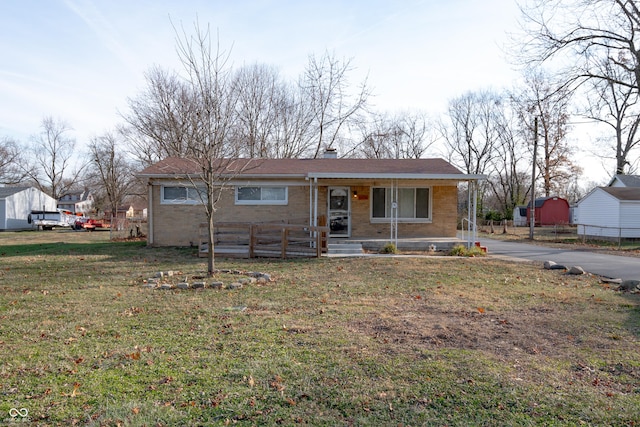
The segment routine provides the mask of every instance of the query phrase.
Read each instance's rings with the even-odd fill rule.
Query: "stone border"
[[[608,284],[615,284],[620,285],[614,290],[628,292],[640,292],[640,280],[624,280],[617,278],[612,278],[600,277],[601,282]],[[567,275],[582,275],[586,274],[585,270],[579,266],[573,266],[569,268],[563,265],[555,263],[554,261],[544,261],[544,269],[551,270],[564,270]]]
[[[181,275],[196,277],[201,277],[196,275],[192,275],[170,271],[163,271],[155,273],[154,277],[144,279],[142,287],[157,290],[165,290],[214,289],[222,289],[233,290],[240,289],[249,284],[265,284],[274,281],[269,273],[257,272],[246,272],[238,270],[233,270],[223,269],[214,271],[214,275],[220,273],[247,276],[226,284],[222,281],[214,280],[208,282],[205,280],[198,280],[190,283],[186,280],[181,281],[176,284],[163,282],[163,278],[173,277]]]

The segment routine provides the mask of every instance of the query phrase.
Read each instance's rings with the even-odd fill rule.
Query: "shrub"
[[[486,254],[480,247],[474,246],[467,248],[464,245],[460,244],[455,246],[449,251],[449,255],[454,256],[463,256],[468,257],[485,256]]]
[[[501,221],[505,218],[502,212],[494,211],[492,210],[485,213],[485,220],[490,221],[490,220],[497,221]]]
[[[398,250],[395,244],[390,242],[389,242],[382,248],[381,252],[385,254],[397,254],[398,252]]]

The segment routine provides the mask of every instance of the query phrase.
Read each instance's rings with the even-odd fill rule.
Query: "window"
[[[272,205],[286,205],[288,202],[288,194],[287,187],[275,186],[244,186],[242,187],[236,187],[236,204],[253,205],[259,204]]]
[[[394,200],[394,194],[391,188],[371,188],[372,200],[371,204],[372,210],[372,220],[386,220],[392,218],[392,209],[395,207],[398,220],[408,222],[424,222],[430,220],[430,188],[397,188],[397,200]],[[394,207],[394,201],[396,202]]]
[[[162,204],[201,204],[203,200],[206,200],[206,192],[204,188],[199,188],[180,186],[162,186]]]

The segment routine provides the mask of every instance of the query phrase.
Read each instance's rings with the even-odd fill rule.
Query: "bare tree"
[[[423,157],[429,148],[433,146],[437,139],[432,126],[426,114],[405,112],[392,117],[384,114],[372,114],[370,120],[362,121],[360,125],[361,142],[355,145],[346,156],[373,158],[417,159]]]
[[[527,128],[530,135],[534,132],[534,118],[539,117],[539,146],[537,160],[537,168],[542,179],[542,187],[544,196],[561,195],[572,177],[581,173],[579,166],[572,161],[573,149],[568,141],[569,123],[569,109],[572,97],[572,92],[566,88],[555,84],[549,75],[539,70],[535,70],[525,76],[527,84],[517,96],[521,121]],[[533,143],[533,137],[529,140]]]
[[[285,85],[275,100],[276,104],[276,123],[272,130],[272,150],[271,157],[278,158],[295,158],[303,156],[310,153],[314,136],[313,131],[313,117],[311,107],[305,101],[304,94],[299,86],[289,85]]]
[[[282,113],[279,108],[279,104],[283,91],[284,84],[275,68],[262,65],[255,64],[243,67],[237,71],[235,84],[239,90],[238,115],[238,123],[235,129],[235,139],[238,143],[239,154],[250,158],[258,158],[275,157],[274,137],[275,129],[278,123],[278,115]]]
[[[440,128],[450,161],[457,165],[469,174],[484,174],[494,155],[495,145],[499,143],[498,130],[496,116],[496,107],[500,102],[500,95],[487,91],[475,93],[471,92],[450,101],[447,113],[448,122],[442,122]]]
[[[184,30],[177,36],[177,52],[186,73],[185,81],[193,98],[193,106],[190,118],[193,124],[193,132],[189,142],[186,158],[200,172],[193,176],[188,176],[189,181],[197,188],[204,183],[204,192],[199,192],[206,213],[208,233],[208,273],[214,274],[214,238],[215,216],[217,205],[230,180],[249,167],[251,161],[241,161],[234,157],[236,148],[232,141],[232,132],[237,123],[237,111],[239,99],[239,87],[228,62],[229,53],[221,50],[219,44],[212,48],[210,28],[201,28],[196,22],[194,35],[188,36]]]
[[[531,0],[522,10],[524,28],[528,36],[524,49],[519,50],[522,61],[539,64],[555,60],[555,65],[564,67],[561,73],[570,82],[579,82],[588,79],[606,80],[625,86],[640,89],[640,10],[636,1],[624,0]],[[608,61],[617,71],[612,74],[600,67],[601,61]]]
[[[495,208],[501,212],[504,218],[511,218],[515,207],[524,203],[530,189],[530,174],[528,170],[530,163],[526,150],[527,132],[522,132],[522,128],[513,104],[505,96],[500,104],[501,109],[495,117],[498,130],[499,143],[495,145],[494,154],[489,166],[489,182],[496,204]]]
[[[179,157],[188,154],[191,139],[194,131],[192,118],[195,114],[192,90],[177,74],[155,67],[146,73],[147,86],[145,91],[141,93],[136,97],[128,99],[129,111],[121,115],[127,124],[120,129],[121,134],[127,138],[131,152],[143,166],[148,166],[166,157],[173,156]]]
[[[25,162],[21,155],[20,149],[16,141],[8,137],[2,137],[0,140],[0,184],[7,184],[11,185],[20,183],[27,175],[23,166]]]
[[[317,158],[324,148],[330,148],[342,142],[346,129],[358,119],[358,114],[365,111],[370,93],[366,80],[359,86],[355,94],[349,94],[348,74],[352,69],[350,60],[340,61],[334,56],[326,53],[320,58],[311,55],[303,78],[300,83],[305,97],[304,101],[309,105],[312,113],[315,136],[313,146],[313,157]]]
[[[93,138],[89,146],[90,156],[89,177],[98,184],[98,193],[104,197],[107,205],[114,214],[117,212],[118,208],[123,206],[125,197],[131,194],[135,184],[133,173],[133,168],[123,151],[119,148],[118,137],[116,133],[106,133],[102,136]]]
[[[61,120],[55,120],[51,117],[45,117],[42,122],[40,133],[32,137],[32,143],[31,147],[33,163],[24,170],[41,191],[48,193],[57,200],[80,182],[86,163],[80,159],[75,148],[76,141],[67,134],[72,130],[67,123]]]
[[[639,94],[637,88],[621,85],[614,82],[621,79],[615,74],[621,71],[608,61],[602,61],[601,66],[603,75],[611,75],[611,80],[592,80],[589,92],[588,105],[585,115],[589,118],[604,124],[611,129],[615,136],[615,145],[611,147],[611,138],[605,137],[601,143],[611,150],[615,155],[616,164],[614,174],[622,174],[629,170],[631,153],[635,148],[640,146],[640,135],[638,131],[640,124]],[[601,154],[601,157],[612,157],[611,155],[607,156]]]

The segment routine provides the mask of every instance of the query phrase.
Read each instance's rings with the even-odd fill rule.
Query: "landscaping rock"
[[[189,289],[190,287],[190,285],[186,282],[182,282],[177,284],[177,288],[182,289]]]
[[[559,264],[554,264],[556,265],[551,266],[551,270],[567,270],[567,267],[563,265]]]
[[[567,273],[567,274],[574,275],[584,275],[585,273],[585,272],[583,268],[579,266],[575,266],[571,267]]]
[[[640,280],[624,280],[620,285],[619,290],[624,291],[634,291],[640,289]]]
[[[157,284],[155,283],[148,283],[150,282],[143,284],[143,287],[148,288],[156,288],[157,286]]]
[[[602,277],[601,280],[601,282],[611,284],[616,284],[621,285],[623,281],[619,278],[608,278]]]
[[[212,282],[210,285],[211,288],[216,289],[222,289],[223,285],[223,282],[216,281],[218,282]]]
[[[158,280],[155,278],[148,278],[146,281],[147,284],[151,284],[156,285],[158,284]]]
[[[206,287],[206,283],[201,281],[197,281],[199,282],[195,282],[192,284],[192,288],[197,289],[201,288],[205,288]]]
[[[174,288],[173,285],[169,284],[163,284],[159,286],[158,289],[163,290],[170,290]]]
[[[243,284],[238,282],[232,282],[234,283],[230,283],[227,287],[227,289],[233,290],[237,289],[241,289],[243,286]]]
[[[557,265],[558,264],[553,261],[545,261],[544,264],[544,269],[551,270],[553,266]]]

